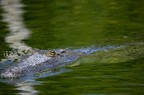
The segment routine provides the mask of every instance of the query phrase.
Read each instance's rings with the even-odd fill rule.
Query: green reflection
[[[19,92],[17,90],[16,91],[14,86],[3,83],[0,82],[0,95],[18,95],[15,93]]]
[[[37,86],[36,88],[40,91],[40,94],[38,95],[43,95],[47,94],[48,95],[62,95],[60,94],[67,95],[83,95],[92,94],[120,95],[136,95],[143,94],[144,86],[144,80],[143,73],[144,63],[143,65],[144,59],[142,58],[139,59],[131,61],[123,62],[115,64],[111,64],[103,63],[104,64],[93,63],[85,64],[72,68],[74,70],[71,72],[66,73],[56,76],[50,77],[43,79],[39,79],[44,82],[41,86]]]
[[[60,0],[51,0],[53,1],[45,0],[24,0],[24,3],[28,6],[24,9],[27,10],[27,11],[25,15],[25,19],[27,26],[31,29],[33,34],[32,34],[31,38],[27,41],[26,42],[34,47],[39,48],[52,48],[67,47],[71,47],[88,46],[93,44],[102,43],[107,44],[128,42],[133,41],[143,41],[144,31],[144,19],[143,5],[144,3],[143,1],[126,0],[128,1],[123,0],[119,1],[115,0],[101,0],[103,1],[95,0]],[[43,45],[40,44],[43,43]]]
[[[22,0],[27,5],[25,8],[26,12],[24,17],[27,26],[32,32],[31,38],[25,42],[31,46],[35,48],[43,49],[52,48],[60,48],[88,46],[100,44],[104,45],[107,44],[119,44],[127,42],[139,41],[143,42],[144,40],[144,6],[144,1],[140,0]],[[111,53],[100,52],[96,54],[96,58],[91,56],[82,59],[77,61],[74,66],[69,66],[68,68],[72,69],[72,72],[65,73],[60,75],[41,79],[39,79],[45,83],[35,87],[39,91],[40,91],[39,95],[83,95],[94,94],[119,95],[133,95],[144,94],[143,89],[144,91],[144,81],[143,67],[144,69],[143,49],[138,51],[134,49],[133,48],[131,52],[130,46],[127,50],[121,50],[111,51]],[[5,51],[10,49],[7,46],[4,41],[4,36],[8,33],[5,23],[0,22],[0,52]],[[17,92],[13,86],[5,85],[7,84],[0,83],[1,88],[0,93],[2,95],[7,95],[9,92],[12,95]],[[0,53],[0,58],[2,58],[2,53]],[[80,66],[76,64],[81,63]],[[2,11],[0,9],[0,14]]]

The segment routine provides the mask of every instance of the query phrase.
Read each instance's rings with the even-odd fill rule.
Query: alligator
[[[19,78],[27,76],[35,76],[44,72],[46,72],[54,70],[58,68],[64,67],[69,64],[77,60],[83,56],[92,54],[93,53],[100,50],[106,50],[115,47],[109,46],[101,48],[92,47],[77,49],[63,49],[45,50],[36,50],[31,54],[22,56],[20,61],[18,62],[11,62],[9,66],[6,67],[1,69],[0,72],[0,77],[6,79],[10,79],[10,78],[14,79],[15,78]]]
[[[89,56],[90,59],[94,58],[94,60],[97,59],[98,52],[104,51],[102,52],[109,52],[102,55],[110,58],[110,61],[113,55],[116,60],[116,57],[114,56],[120,56],[119,59],[120,60],[122,59],[126,61],[131,60],[138,57],[139,55],[142,56],[143,56],[144,44],[142,43],[136,43],[134,44],[127,44],[116,46],[118,45],[108,46],[99,47],[93,46],[89,47],[85,47],[78,49],[74,49],[70,48],[62,49],[44,50],[37,49],[29,50],[28,53],[24,54],[25,55],[20,55],[19,60],[6,59],[8,60],[1,62],[0,63],[0,77],[3,79],[18,79],[24,77],[31,77],[38,78],[44,75],[45,76],[47,76],[53,72],[59,71],[59,69],[63,69],[66,66],[71,65],[69,64],[74,65],[71,63],[76,63],[80,58],[80,60]],[[102,59],[100,59],[104,61],[106,57],[102,57],[104,60]],[[110,57],[109,54],[109,53],[111,53]],[[120,62],[122,62],[121,60]],[[17,56],[16,57],[17,59]]]

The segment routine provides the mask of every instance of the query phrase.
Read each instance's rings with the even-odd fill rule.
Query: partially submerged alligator
[[[11,57],[4,61],[1,61],[0,64],[0,77],[3,78],[11,79],[12,78],[20,78],[26,76],[34,76],[41,73],[49,71],[66,66],[66,65],[71,63],[75,61],[81,57],[86,55],[90,55],[94,52],[101,50],[106,50],[110,48],[115,48],[117,47],[109,46],[107,47],[99,48],[93,47],[77,49],[75,50],[71,49],[67,49],[61,50],[63,49],[57,49],[52,51],[48,50],[36,50],[35,52],[28,54],[24,55],[20,55],[20,56],[16,54],[12,55]],[[24,6],[21,2],[21,0],[1,0],[0,2],[0,6],[1,6],[4,12],[3,15],[3,21],[7,23],[8,25],[8,29],[10,32],[8,36],[6,36],[5,41],[10,44],[9,46],[14,49],[18,49],[20,50],[27,49],[31,49],[31,47],[22,42],[24,40],[28,38],[30,33],[29,29],[26,28],[24,23],[23,20],[23,16],[22,16],[24,12],[23,8]],[[14,61],[16,59],[19,61]]]
[[[100,48],[93,47],[77,49],[63,49],[49,50],[37,50],[30,55],[24,55],[22,56],[20,61],[16,63],[10,63],[10,65],[9,66],[1,69],[0,74],[1,78],[8,78],[6,79],[13,78],[19,78],[27,76],[35,76],[44,72],[48,72],[48,71],[63,67],[75,61],[81,57],[82,56],[92,54],[94,52],[101,50],[106,50],[115,47],[109,46],[108,47]]]
[[[136,58],[137,55],[133,56],[134,53],[143,55],[144,45],[143,43],[137,43],[135,44],[131,44],[116,46],[95,47],[94,46],[85,48],[75,49],[64,49],[46,50],[40,50],[38,49],[29,51],[28,55],[27,53],[19,57],[19,60],[15,61],[11,59],[7,59],[7,60],[0,63],[0,77],[6,79],[10,79],[26,77],[31,77],[31,76],[35,78],[36,77],[42,76],[44,74],[50,74],[52,70],[54,72],[56,71],[54,70],[60,69],[66,66],[71,63],[75,62],[76,60],[81,59],[85,57],[90,56],[89,58],[94,57],[92,58],[97,59],[96,55],[100,54],[96,52],[101,51],[107,52],[108,50],[109,52],[109,53],[102,56],[104,56],[108,55],[107,58],[109,55],[110,52],[112,55],[112,51],[114,51],[113,55],[110,56],[122,56],[128,57],[131,61],[131,59]],[[102,59],[100,59],[104,61],[106,57],[102,57],[104,60]],[[118,58],[121,60],[123,59],[124,61],[123,57]]]

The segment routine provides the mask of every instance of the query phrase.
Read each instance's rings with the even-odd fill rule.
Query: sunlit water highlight
[[[23,41],[24,40],[28,39],[30,35],[30,33],[29,29],[27,29],[23,21],[23,15],[24,11],[23,9],[24,5],[21,2],[21,0],[1,0],[0,3],[2,8],[4,12],[2,15],[3,17],[2,21],[7,23],[7,26],[10,33],[5,37],[5,42],[9,44],[9,47],[13,48],[11,49],[16,49],[20,51],[27,50],[31,49],[31,47],[25,44]],[[16,90],[17,90],[21,91],[17,94],[20,95],[34,95],[39,92],[37,91],[33,88],[33,85],[36,85],[36,83],[30,82],[20,82],[15,84],[16,88]],[[6,57],[11,59],[12,60],[16,58],[20,58],[19,57],[15,52],[12,52],[12,53],[8,55],[8,53],[6,53]]]
[[[3,15],[3,21],[7,23],[8,30],[11,32],[5,37],[5,42],[8,43],[11,48],[21,50],[26,50],[31,49],[31,47],[27,45],[24,42],[23,44],[23,40],[27,39],[30,35],[30,33],[29,29],[27,29],[23,21],[23,16],[24,10],[22,9],[24,6],[21,2],[21,0],[1,0],[1,7],[2,7],[4,12]]]
[[[39,92],[37,91],[32,87],[35,85],[40,84],[38,82],[34,81],[29,81],[25,82],[17,83],[16,86],[17,88],[16,89],[20,91],[18,94],[19,95],[35,95]]]

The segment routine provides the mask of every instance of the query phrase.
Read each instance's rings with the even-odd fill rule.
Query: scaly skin
[[[51,69],[52,69],[60,67],[64,67],[63,66],[76,60],[81,56],[84,55],[80,52],[79,52],[72,50],[61,51],[61,49],[57,50],[55,50],[55,54],[51,54],[50,56],[50,53],[49,55],[50,51],[44,50],[37,50],[36,52],[29,56],[25,56],[25,58],[24,58],[18,63],[13,64],[13,65],[8,68],[7,68],[1,72],[1,78],[17,78],[25,76],[28,76],[38,73]]]

